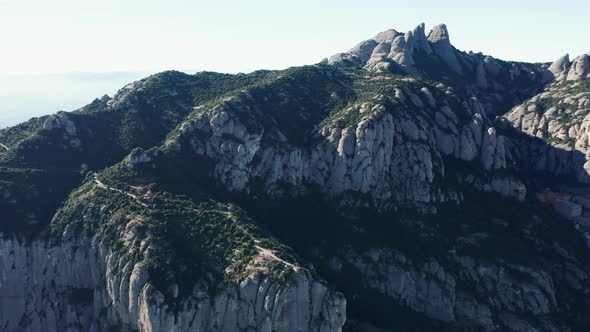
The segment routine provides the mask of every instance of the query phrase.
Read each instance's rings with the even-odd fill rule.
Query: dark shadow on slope
[[[536,64],[509,62],[495,59],[500,65],[496,74],[487,73],[484,82],[478,82],[477,63],[485,63],[486,56],[480,53],[467,53],[454,49],[454,53],[458,57],[462,72],[458,73],[452,69],[439,57],[433,54],[428,55],[422,52],[416,52],[413,57],[419,76],[434,81],[443,83],[453,88],[466,100],[473,96],[477,97],[486,108],[487,115],[491,118],[497,115],[501,115],[507,112],[514,106],[542,91],[549,82],[545,77],[547,71],[540,65]],[[522,67],[526,70],[514,72],[512,68]]]
[[[495,122],[498,129],[498,133],[508,138],[506,149],[509,165],[522,179],[526,181],[530,193],[533,191],[540,191],[548,187],[552,187],[556,185],[563,185],[581,188],[588,188],[588,193],[590,193],[590,176],[584,168],[586,161],[586,155],[580,151],[573,148],[570,150],[553,146],[548,142],[539,138],[528,135],[513,127],[502,119]]]

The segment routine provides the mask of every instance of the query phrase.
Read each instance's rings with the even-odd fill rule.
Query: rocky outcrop
[[[427,38],[431,45],[433,52],[438,56],[454,71],[458,73],[462,73],[462,68],[451,44],[448,31],[445,24],[441,24],[434,27],[433,28]]]
[[[77,136],[77,128],[75,124],[68,116],[65,112],[61,112],[54,115],[49,116],[44,122],[42,128],[44,132],[58,132],[58,136],[61,131],[62,141],[65,146],[72,148],[79,148],[81,144],[81,140]],[[28,146],[35,144],[38,141],[44,140],[44,136],[37,136],[36,139],[29,139]]]
[[[566,78],[570,67],[571,67],[571,63],[569,59],[569,54],[564,55],[553,62],[548,69],[555,77],[556,80],[562,80]]]
[[[454,278],[450,275],[434,260],[426,262],[422,265],[411,262],[401,253],[385,250],[374,250],[361,254],[352,251],[348,251],[344,260],[359,270],[363,278],[362,282],[366,286],[390,297],[404,305],[424,314],[430,318],[447,322],[453,321],[455,317],[453,309],[456,303],[455,292],[456,283]]]
[[[590,54],[585,54],[575,58],[572,64],[567,76],[567,80],[574,80],[586,78],[590,78]]]
[[[425,30],[425,24],[421,23],[412,31],[407,32],[404,37],[407,41],[408,49],[412,55],[415,52],[422,52],[428,55],[432,53],[431,47],[426,37]]]
[[[470,162],[479,160],[484,170],[490,173],[507,168],[503,136],[495,133],[476,98],[460,106],[456,104],[450,91],[432,87],[420,86],[414,82],[412,88],[397,88],[394,96],[377,95],[369,101],[350,106],[333,119],[311,134],[315,138],[310,146],[303,147],[290,144],[278,127],[264,125],[256,114],[248,111],[257,108],[256,101],[246,95],[236,97],[182,125],[179,137],[166,143],[178,151],[188,147],[196,154],[206,156],[215,163],[214,177],[230,191],[250,192],[253,183],[262,183],[267,194],[276,195],[284,183],[300,189],[295,192],[305,192],[305,186],[310,183],[316,184],[322,191],[345,203],[349,192],[364,195],[370,199],[365,202],[384,209],[409,205],[413,206],[460,200],[460,194],[453,188],[441,186],[446,172],[452,174],[453,169],[445,169],[444,159],[449,158]],[[509,190],[490,177],[481,178],[494,191],[505,195]],[[519,193],[506,195],[522,199],[526,189],[517,185]],[[359,113],[359,122],[346,123],[345,118]],[[403,109],[411,109],[416,113],[409,114]],[[519,183],[515,178],[511,183]]]
[[[133,264],[109,249],[103,241],[74,240],[54,245],[42,240],[28,242],[5,237],[0,242],[0,326],[3,331],[29,330],[34,331],[103,331],[116,328],[126,331],[185,331],[204,330],[231,331],[270,330],[293,331],[340,331],[345,319],[345,299],[340,295],[328,290],[325,284],[316,280],[305,270],[298,271],[290,281],[284,284],[267,278],[262,274],[256,274],[235,285],[226,287],[212,295],[204,285],[195,284],[191,297],[183,300],[173,298],[179,295],[172,284],[168,293],[156,289],[150,281],[149,273],[141,263]]]
[[[388,56],[391,59],[401,67],[405,71],[409,73],[413,72],[415,69],[415,64],[411,55],[410,49],[408,48],[406,40],[404,36],[398,36],[392,41],[390,52]]]
[[[416,73],[416,68],[413,58],[414,52],[423,52],[427,54],[432,54],[431,47],[424,30],[424,23],[412,30],[404,34],[392,29],[380,33],[372,39],[362,42],[354,47],[346,53],[340,53],[333,56],[328,60],[328,64],[339,64],[362,65],[369,69],[376,71],[382,71],[391,69],[389,62],[396,64],[403,71],[407,73]]]
[[[577,80],[581,79],[590,78],[590,53],[588,54],[583,54],[575,58],[573,62],[570,62],[568,53],[553,62],[548,69],[552,74],[555,78],[556,81],[573,80]]]
[[[148,155],[144,150],[140,149],[134,149],[127,157],[126,156],[124,161],[126,165],[129,169],[134,169],[136,164],[143,164],[151,162],[153,160],[152,156]]]
[[[492,116],[504,113],[513,106],[515,102],[531,97],[557,76],[564,78],[568,76],[566,68],[570,68],[567,58],[561,59],[548,69],[542,65],[502,61],[479,53],[467,53],[457,50],[451,43],[449,33],[445,24],[436,25],[426,36],[424,23],[404,34],[393,30],[387,30],[370,39],[359,44],[347,52],[334,55],[327,60],[328,64],[341,67],[358,66],[374,72],[400,73],[421,76],[443,82],[468,97],[475,96],[480,100],[487,115]]]
[[[358,271],[362,279],[361,284],[384,295],[401,304],[434,320],[446,323],[459,329],[468,329],[488,331],[496,330],[500,327],[507,330],[518,331],[534,329],[549,330],[561,330],[563,322],[559,319],[558,291],[555,278],[544,271],[513,264],[499,264],[468,256],[453,255],[447,259],[454,261],[443,266],[437,259],[431,258],[418,262],[398,251],[384,248],[360,253],[349,248],[341,259]],[[580,282],[586,275],[580,271],[576,272],[572,270],[568,278]],[[525,312],[529,315],[527,319],[518,318]]]
[[[512,126],[530,137],[538,138],[535,140],[530,138],[528,143],[515,143],[515,155],[519,156],[520,163],[535,171],[546,172],[561,176],[575,176],[579,181],[588,182],[590,178],[588,171],[590,165],[587,161],[590,150],[589,146],[590,102],[590,87],[586,80],[569,81],[557,82],[549,86],[545,91],[514,108],[504,117]]]

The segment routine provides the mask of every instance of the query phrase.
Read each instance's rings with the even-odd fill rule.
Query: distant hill
[[[105,72],[103,73],[65,73],[36,75],[32,74],[24,75],[0,75],[0,129],[26,120],[32,117],[63,111],[69,111],[77,109],[85,105],[96,97],[107,94],[112,96],[119,88],[152,73],[146,72]]]

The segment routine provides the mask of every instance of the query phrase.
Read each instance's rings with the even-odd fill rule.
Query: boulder
[[[590,78],[590,56],[587,54],[583,54],[585,55],[578,56],[573,62],[567,76],[567,80],[575,80],[585,78]]]
[[[571,63],[569,59],[569,54],[565,54],[553,62],[548,69],[554,76],[556,80],[560,80],[565,78],[569,69],[571,65]]]

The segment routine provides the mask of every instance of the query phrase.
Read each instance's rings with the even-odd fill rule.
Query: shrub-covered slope
[[[189,75],[178,72],[164,72],[131,84],[121,89],[113,99],[106,96],[76,111],[37,118],[16,126],[0,130],[0,205],[5,211],[5,221],[0,224],[0,230],[33,233],[43,229],[48,223],[56,209],[70,191],[80,184],[86,171],[102,169],[119,161],[134,148],[141,147],[146,149],[157,145],[196,107],[265,78],[268,72],[258,72],[246,75],[232,75],[212,73]]]
[[[514,151],[524,168],[532,172],[548,174],[586,183],[590,181],[589,171],[590,167],[587,156],[590,151],[588,147],[588,130],[590,107],[590,80],[566,80],[556,82],[550,85],[541,93],[527,100],[514,108],[501,119],[507,126],[515,129],[519,134],[515,141]]]

